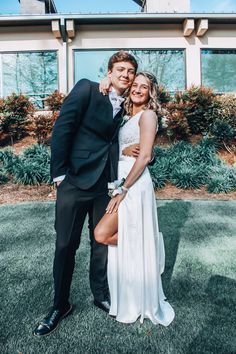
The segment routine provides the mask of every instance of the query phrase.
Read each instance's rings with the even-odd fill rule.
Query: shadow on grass
[[[230,278],[223,276],[215,275],[210,278],[207,285],[206,290],[205,290],[208,302],[212,304],[213,310],[209,315],[209,317],[196,337],[189,346],[185,354],[211,354],[215,353],[232,354],[236,354],[236,346],[235,331],[236,315],[235,311],[236,305],[236,281]]]
[[[178,201],[174,201],[170,202],[167,202],[163,205],[158,207],[158,212],[159,226],[160,230],[163,234],[165,247],[165,270],[162,278],[164,291],[167,296],[171,296],[171,280],[176,259],[181,235],[181,230],[184,226],[185,222],[187,221],[191,204],[190,202],[182,202],[180,207],[182,208],[178,207],[179,203]]]

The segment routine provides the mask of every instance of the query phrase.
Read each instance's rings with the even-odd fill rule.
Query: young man
[[[107,281],[107,247],[95,241],[93,235],[94,228],[105,212],[109,199],[107,192],[107,183],[116,179],[119,149],[118,142],[118,132],[122,117],[122,95],[131,85],[134,79],[137,68],[137,63],[134,57],[128,53],[122,51],[115,53],[108,61],[108,73],[112,86],[112,91],[105,97],[99,91],[98,84],[85,79],[78,82],[65,100],[58,119],[55,124],[53,131],[51,149],[51,172],[53,180],[57,183],[57,194],[55,227],[57,235],[53,270],[54,282],[54,303],[52,309],[44,319],[38,324],[33,333],[36,336],[40,337],[48,334],[55,330],[62,319],[71,313],[72,307],[69,302],[70,289],[74,267],[76,251],[79,247],[81,234],[86,215],[89,214],[90,226],[91,255],[90,262],[90,285],[94,298],[94,304],[109,313],[109,293]]]

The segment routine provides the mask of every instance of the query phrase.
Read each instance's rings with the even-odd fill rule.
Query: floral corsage
[[[123,126],[129,121],[130,117],[131,116],[125,115],[122,120],[120,126],[121,128]]]
[[[128,188],[126,188],[122,185],[125,183],[125,178],[120,179],[122,180],[117,180],[108,183],[108,194],[111,198],[124,193],[128,192]]]

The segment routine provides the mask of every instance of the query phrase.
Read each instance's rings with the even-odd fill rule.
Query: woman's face
[[[149,83],[147,79],[142,75],[138,75],[134,80],[130,90],[130,98],[133,103],[137,105],[144,105],[148,102],[150,97],[149,94]]]

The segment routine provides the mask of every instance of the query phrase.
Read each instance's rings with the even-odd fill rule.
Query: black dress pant
[[[107,279],[107,246],[97,243],[94,238],[93,231],[99,221],[104,214],[107,205],[110,199],[105,188],[98,183],[95,189],[88,191],[81,190],[69,182],[65,179],[58,187],[57,192],[56,212],[55,227],[57,235],[56,242],[56,246],[53,269],[54,283],[54,308],[63,309],[68,306],[69,294],[75,262],[75,254],[80,244],[81,234],[85,219],[87,214],[89,215],[89,223],[91,248],[90,263],[90,285],[94,298],[99,301],[103,301],[109,297],[109,293]],[[105,176],[102,176],[103,182]]]

